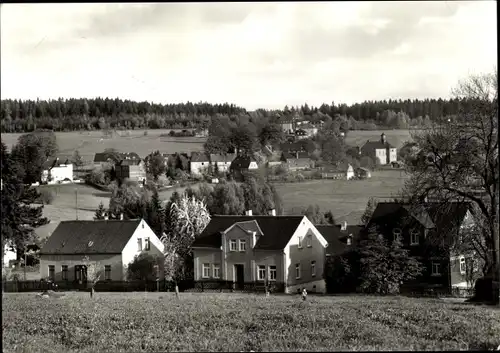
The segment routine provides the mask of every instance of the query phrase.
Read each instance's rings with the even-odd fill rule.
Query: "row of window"
[[[145,251],[149,251],[150,249],[150,241],[149,237],[144,239],[144,249]],[[137,241],[138,247],[138,251],[142,251],[143,249],[143,245],[142,238],[138,238]]]
[[[300,279],[302,274],[301,264],[299,263],[298,262],[295,266],[295,271],[296,279]],[[316,275],[316,260],[315,262],[314,260],[310,262],[310,269],[311,277],[315,277]]]
[[[410,245],[417,245],[419,244],[420,232],[417,230],[412,230],[410,233]],[[398,240],[401,241],[402,231],[400,228],[394,228],[393,231],[394,240]]]
[[[51,281],[55,281],[55,265],[49,265],[48,268],[48,277]],[[105,265],[104,268],[104,280],[111,280],[111,265]],[[64,280],[68,280],[68,265],[62,265],[61,268],[61,279]],[[82,280],[82,272],[78,270],[78,266],[75,270],[75,279],[78,280]]]
[[[312,235],[308,235],[305,237],[306,243],[306,247],[311,248],[312,246]],[[303,248],[303,237],[299,236],[298,239],[298,248]]]
[[[242,239],[239,240],[239,243],[237,242],[238,241],[233,239],[229,241],[230,249],[230,251],[238,251],[242,252],[246,251],[246,240]],[[238,246],[239,244],[239,248]]]
[[[277,276],[277,271],[276,266],[272,265],[267,267],[262,265],[257,265],[257,280],[265,280],[267,276],[268,280],[276,281]],[[202,271],[202,278],[209,278],[220,279],[220,264],[214,264],[204,263]]]

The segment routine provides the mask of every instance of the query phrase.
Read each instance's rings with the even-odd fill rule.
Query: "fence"
[[[190,292],[231,292],[235,291],[242,292],[247,292],[251,293],[256,292],[266,292],[266,286],[265,282],[252,282],[238,283],[231,281],[225,281],[221,280],[217,281],[211,280],[206,281],[200,281],[194,282],[194,287],[188,290]],[[276,282],[272,282],[267,285],[267,289],[272,293],[283,293],[285,289],[284,283]]]

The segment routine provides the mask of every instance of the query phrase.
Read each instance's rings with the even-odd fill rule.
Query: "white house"
[[[232,162],[236,157],[235,153],[231,154],[210,154],[210,163],[215,170],[216,166],[219,171],[220,172],[227,172],[229,169]]]
[[[386,139],[386,135],[382,132],[380,141],[367,141],[360,149],[361,154],[368,156],[372,158],[377,159],[380,165],[384,165],[392,163],[397,161],[397,149],[389,143]]]
[[[190,171],[192,176],[198,176],[202,175],[202,173],[210,167],[210,158],[207,154],[199,152],[192,152],[190,162]]]
[[[285,292],[294,293],[304,288],[311,292],[326,293],[326,286],[323,277],[323,272],[328,244],[322,235],[306,216],[277,216],[272,209],[269,216],[253,216],[250,209],[245,216],[222,216],[214,215],[205,229],[192,245],[194,257],[194,281],[208,281],[219,280],[232,281],[236,288],[244,288],[244,283],[255,283],[263,285],[267,281],[274,283]]]
[[[14,247],[10,244],[6,244],[4,245],[3,254],[3,261],[2,263],[3,267],[10,267],[11,261],[13,261],[17,260],[17,252]]]
[[[102,281],[121,281],[126,280],[127,266],[134,261],[135,256],[143,253],[147,253],[158,259],[159,263],[163,263],[163,257],[164,245],[144,220],[103,220],[87,221],[76,220],[74,221],[62,221],[50,236],[40,252],[40,269],[42,278],[47,278],[54,281],[85,282],[87,274],[83,261],[84,256],[88,256],[91,262],[98,261],[103,268]],[[161,277],[163,272],[163,266],[159,266],[158,270]]]
[[[43,168],[41,179],[42,182],[55,183],[60,182],[66,179],[73,182],[73,164],[67,160],[61,163],[57,157],[56,159],[48,160],[44,163]]]

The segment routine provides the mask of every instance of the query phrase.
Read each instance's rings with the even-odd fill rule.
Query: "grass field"
[[[345,350],[460,350],[496,348],[500,343],[500,311],[492,308],[446,302],[439,299],[418,299],[399,297],[372,297],[362,296],[340,297],[309,297],[306,302],[301,302],[298,296],[272,296],[268,298],[251,294],[224,294],[182,293],[178,302],[171,293],[99,293],[91,300],[88,293],[69,292],[61,298],[41,298],[35,293],[3,294],[3,352],[105,352],[216,351],[322,351]]]
[[[363,180],[317,180],[294,183],[276,183],[274,184],[278,192],[282,197],[286,214],[298,214],[302,208],[306,207],[311,204],[320,206],[321,210],[327,211],[331,210],[337,222],[346,221],[350,224],[357,224],[365,209],[369,198],[374,197],[380,201],[389,201],[396,197],[403,186],[406,176],[404,172],[399,170],[382,170],[372,172],[372,178]]]
[[[144,130],[130,130],[130,136],[125,136],[125,131],[119,131],[113,138],[105,139],[101,131],[81,132],[56,132],[60,158],[64,158],[71,157],[74,151],[77,149],[84,160],[93,160],[95,152],[102,152],[106,148],[114,148],[122,152],[135,152],[144,157],[154,150],[158,150],[167,153],[201,151],[206,138],[183,138],[161,137],[162,134],[168,134],[169,129],[159,129],[157,130],[148,130],[148,135],[144,137]],[[368,140],[378,140],[382,132],[385,132],[388,141],[396,147],[401,147],[404,142],[410,139],[410,135],[408,130],[390,130],[386,131],[378,130],[373,131],[350,131],[346,138],[347,144],[354,146],[359,146]],[[1,137],[3,142],[10,148],[22,134],[16,133],[3,133]],[[123,137],[118,135],[122,133]]]

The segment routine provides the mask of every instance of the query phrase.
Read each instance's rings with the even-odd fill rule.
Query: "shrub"
[[[42,189],[40,192],[40,199],[44,204],[51,205],[54,200],[56,195],[54,190],[46,189]]]
[[[146,129],[143,134],[145,136],[149,135],[148,134],[148,132]]]

